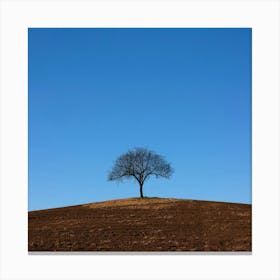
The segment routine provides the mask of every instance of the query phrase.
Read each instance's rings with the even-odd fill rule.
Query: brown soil
[[[29,251],[251,251],[251,205],[244,204],[189,200],[154,198],[141,199],[137,198],[132,198],[66,207],[28,212],[28,245]]]

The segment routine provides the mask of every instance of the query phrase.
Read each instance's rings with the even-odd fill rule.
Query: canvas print
[[[252,252],[251,126],[252,90],[251,86],[252,62],[252,33],[250,28],[29,28],[28,33],[28,245],[29,252],[173,252]]]

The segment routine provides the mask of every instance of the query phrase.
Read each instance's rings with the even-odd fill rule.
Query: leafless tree
[[[108,176],[108,180],[111,181],[115,180],[118,181],[122,181],[123,179],[127,179],[132,178],[136,179],[139,184],[140,188],[140,197],[143,198],[143,187],[144,183],[149,177],[154,175],[156,178],[161,177],[166,178],[170,178],[173,172],[171,165],[161,156],[145,148],[136,148],[133,150],[131,150],[122,155],[116,160],[112,169]]]

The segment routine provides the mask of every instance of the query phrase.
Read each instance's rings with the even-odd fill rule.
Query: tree
[[[133,150],[131,150],[122,155],[116,160],[112,169],[108,176],[108,181],[121,181],[124,179],[128,179],[132,178],[136,179],[139,184],[140,190],[140,197],[143,198],[143,187],[144,183],[149,177],[153,176],[157,177],[170,178],[173,172],[171,165],[161,156],[145,148],[136,148]]]

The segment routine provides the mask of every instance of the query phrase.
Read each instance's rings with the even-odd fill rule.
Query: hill
[[[247,204],[177,199],[151,198],[142,199],[136,198],[131,198],[94,203],[35,211],[29,211],[28,216],[28,251],[251,251],[251,205]]]

